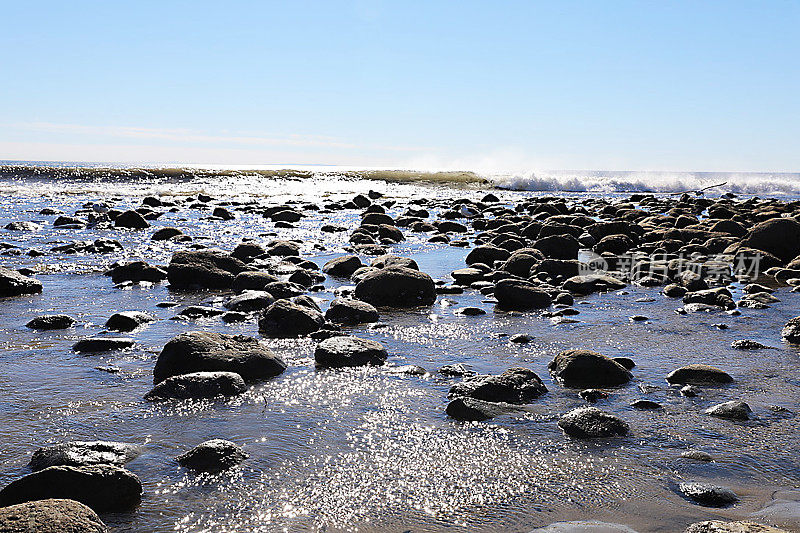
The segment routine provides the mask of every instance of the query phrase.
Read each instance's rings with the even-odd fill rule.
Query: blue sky
[[[186,2],[104,2],[37,1],[5,3],[0,41],[0,159],[249,164],[326,164],[407,168],[705,170],[800,171],[800,2],[597,2],[433,2],[360,0],[347,2]]]

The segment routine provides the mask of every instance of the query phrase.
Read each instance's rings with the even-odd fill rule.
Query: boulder
[[[131,210],[127,210],[117,216],[114,220],[114,226],[119,228],[138,229],[145,229],[151,226],[138,212]]]
[[[562,289],[578,294],[585,295],[597,292],[603,292],[617,290],[624,288],[626,283],[618,279],[608,275],[598,274],[588,274],[575,276],[568,278],[562,285]]]
[[[81,340],[75,343],[72,348],[74,352],[85,353],[98,353],[124,349],[132,347],[135,343],[134,339],[123,337],[94,337]]]
[[[773,218],[756,224],[748,233],[742,241],[743,246],[765,251],[778,257],[784,262],[789,262],[800,254],[800,222],[792,218]]]
[[[691,482],[684,482],[679,484],[678,489],[682,495],[703,506],[712,507],[723,507],[737,502],[738,498],[734,492],[727,488],[707,483]]]
[[[116,313],[109,318],[105,325],[106,329],[114,331],[129,332],[147,323],[155,321],[156,319],[148,314],[143,312],[133,311],[127,311],[125,312]]]
[[[259,311],[267,308],[273,304],[276,300],[271,293],[266,291],[254,290],[245,290],[240,294],[226,301],[223,305],[226,309],[233,311],[248,312]]]
[[[418,264],[413,259],[390,254],[386,254],[376,257],[371,261],[369,266],[380,269],[383,269],[393,267],[401,267],[415,270],[419,270]]]
[[[204,472],[219,472],[233,467],[241,463],[248,458],[248,454],[233,442],[221,439],[213,439],[208,441],[203,442],[187,452],[177,457],[177,461],[180,465],[193,470]]]
[[[747,403],[739,400],[734,400],[732,401],[724,402],[711,407],[705,410],[704,412],[709,415],[730,420],[745,421],[750,419],[751,409]]]
[[[267,337],[280,338],[288,338],[306,336],[321,328],[324,323],[324,319],[321,313],[315,309],[283,299],[279,299],[268,308],[259,319],[259,332]]]
[[[495,284],[494,295],[498,302],[498,306],[504,309],[521,310],[543,308],[548,307],[552,301],[550,294],[526,280],[510,279],[503,279]]]
[[[446,410],[446,414],[455,420],[466,421],[481,421],[493,418],[497,416],[516,411],[511,405],[480,400],[469,397],[457,397],[448,403]]]
[[[536,240],[531,247],[543,253],[546,258],[566,260],[573,260],[578,258],[578,253],[580,246],[577,239],[570,235],[553,235]]]
[[[420,271],[402,267],[391,267],[369,272],[357,283],[354,294],[357,299],[367,302],[377,307],[391,307],[404,308],[430,305],[436,301],[436,290],[434,282],[430,276]]]
[[[555,379],[567,387],[578,388],[592,387],[597,388],[618,386],[627,383],[632,377],[632,373],[618,362],[601,354],[588,350],[577,349],[560,352],[549,364],[548,368]]]
[[[136,261],[118,265],[105,273],[111,277],[114,283],[120,283],[128,281],[137,283],[144,281],[155,283],[167,279],[167,273],[164,269],[150,265],[143,261]]]
[[[795,344],[800,344],[800,315],[799,317],[795,317],[789,320],[782,330],[781,335],[784,340],[790,343]]]
[[[336,277],[349,278],[355,271],[364,266],[359,257],[354,255],[348,255],[332,259],[324,264],[321,270],[328,275]]]
[[[74,318],[68,315],[43,315],[30,320],[26,325],[28,328],[38,330],[51,330],[66,329],[71,327],[77,322]]]
[[[18,296],[32,294],[37,294],[42,292],[42,286],[41,282],[33,278],[25,276],[14,270],[0,267],[0,297]]]
[[[493,265],[495,261],[504,261],[510,257],[510,252],[502,248],[488,245],[482,245],[484,246],[479,246],[470,251],[465,260],[466,264],[469,265],[479,263],[491,266]]]
[[[0,533],[108,533],[108,528],[92,509],[81,503],[71,499],[46,499],[32,501],[0,508]]]
[[[625,436],[629,432],[629,428],[628,424],[619,418],[594,407],[581,407],[568,412],[559,419],[558,425],[568,436],[579,438],[604,438],[616,436]]]
[[[281,374],[286,369],[286,364],[270,350],[252,337],[195,331],[180,334],[169,341],[164,347],[158,357],[154,370],[154,383],[159,383],[170,377],[197,372],[212,371],[233,372],[239,374],[247,383],[267,379]]]
[[[233,372],[215,371],[213,372],[196,372],[180,375],[172,376],[159,383],[149,392],[145,395],[145,399],[150,401],[174,398],[180,399],[211,398],[219,396],[234,396],[244,393],[247,389],[245,382],[239,374]]]
[[[236,275],[249,269],[245,263],[225,253],[217,251],[183,251],[174,253],[167,270],[168,278],[171,287],[178,289],[224,289],[232,287]]]
[[[235,276],[232,285],[232,290],[239,292],[246,290],[264,290],[270,284],[279,281],[279,278],[269,273],[260,271],[244,271]]]
[[[538,376],[533,371],[523,368],[511,368],[498,375],[481,375],[469,377],[451,387],[449,397],[466,397],[491,402],[501,402],[515,404],[522,404],[530,402],[547,392],[547,388]]]
[[[78,467],[68,466],[56,466],[48,467],[13,481],[0,491],[0,506],[13,505],[36,500],[55,499],[72,499],[88,506],[97,513],[129,511],[140,504],[142,491],[142,484],[136,475],[120,467],[102,464]]]
[[[300,256],[300,245],[291,241],[279,240],[269,242],[266,252],[272,256]]]
[[[151,237],[151,240],[156,241],[163,241],[170,240],[176,237],[184,234],[180,229],[172,227],[163,227],[154,232]]]
[[[326,320],[335,324],[352,325],[375,322],[379,321],[379,315],[377,309],[373,306],[363,301],[344,298],[336,298],[331,304],[325,315]]]
[[[231,256],[244,262],[248,263],[258,257],[266,255],[267,253],[266,249],[259,244],[254,242],[243,242],[236,246],[231,253]]]
[[[120,442],[102,441],[73,441],[40,448],[33,453],[29,465],[34,472],[53,466],[87,466],[99,464],[105,464],[121,466],[139,456],[139,449],[134,445]]]
[[[368,365],[382,365],[388,356],[387,352],[383,345],[376,341],[350,336],[335,336],[320,342],[315,351],[315,365],[320,368],[333,368],[352,367]]]
[[[701,364],[690,364],[675,370],[668,374],[666,378],[667,382],[671,384],[708,385],[714,385],[725,384],[733,382],[733,378],[726,372],[718,368],[712,366]]]

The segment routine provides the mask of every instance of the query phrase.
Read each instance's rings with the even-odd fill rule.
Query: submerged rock
[[[734,492],[727,488],[707,483],[691,482],[684,482],[679,485],[678,489],[681,494],[695,502],[701,505],[711,507],[723,507],[737,502],[738,498]]]
[[[542,528],[535,529],[530,533],[638,533],[626,525],[602,522],[593,520],[587,521],[580,521],[560,522],[554,523]]]
[[[74,352],[87,353],[97,353],[124,349],[132,347],[135,343],[134,339],[123,337],[95,337],[81,340],[75,343],[72,348]]]
[[[239,374],[233,372],[216,371],[212,372],[196,372],[172,376],[159,383],[149,392],[145,396],[145,400],[156,400],[174,398],[178,399],[211,398],[219,396],[234,396],[244,393],[247,389],[245,382]]]
[[[387,352],[383,345],[376,341],[350,336],[336,336],[322,341],[317,347],[314,354],[316,366],[320,368],[333,368],[352,367],[368,365],[380,365],[384,363],[388,356]]]
[[[98,464],[106,464],[121,466],[137,457],[140,452],[135,445],[120,442],[102,441],[76,441],[40,448],[34,452],[29,463],[32,470],[36,471],[53,466],[86,466]]]
[[[469,377],[451,387],[449,397],[467,397],[490,402],[501,402],[515,404],[522,404],[530,402],[547,392],[547,388],[538,376],[533,371],[523,368],[511,368],[498,375],[482,375]]]
[[[239,446],[232,442],[221,439],[213,439],[208,441],[203,442],[187,452],[177,457],[177,460],[180,465],[193,470],[205,472],[219,472],[233,467],[241,463],[249,457]]]
[[[0,508],[0,532],[5,533],[108,533],[108,528],[91,508],[81,503],[71,499],[45,499],[32,501]]]
[[[506,404],[481,400],[469,397],[458,397],[449,402],[446,408],[446,414],[455,420],[466,421],[481,421],[490,419],[503,414],[507,414],[515,409]]]
[[[246,382],[268,379],[282,373],[287,365],[270,350],[253,338],[241,335],[229,335],[210,332],[196,332],[183,333],[170,340],[161,351],[154,369],[154,383],[159,383],[170,377],[197,372],[213,372],[217,371],[238,373]]]
[[[616,361],[598,353],[588,350],[569,350],[559,353],[548,366],[553,377],[567,387],[581,388],[586,387],[613,387],[627,383],[632,377],[631,372]]]
[[[88,506],[97,513],[130,511],[141,502],[142,485],[138,477],[125,469],[110,465],[93,465],[80,467],[66,466],[51,466],[13,481],[0,491],[0,506],[7,506],[36,500],[53,499],[73,499]]]
[[[579,438],[603,438],[628,435],[629,427],[627,423],[614,415],[605,412],[593,407],[581,407],[568,412],[559,419],[558,426],[569,436]]]
[[[26,325],[28,328],[38,330],[51,330],[66,329],[71,327],[77,322],[74,318],[68,315],[43,315],[30,320]]]

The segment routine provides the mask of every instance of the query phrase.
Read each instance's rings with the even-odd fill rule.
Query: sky
[[[800,172],[800,1],[479,1],[252,1],[37,1],[4,3],[0,51],[0,159],[241,165],[324,165],[471,170],[572,169]]]

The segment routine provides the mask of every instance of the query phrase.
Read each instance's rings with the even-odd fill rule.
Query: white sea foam
[[[800,173],[690,172],[572,171],[538,171],[534,172],[513,174],[497,174],[488,176],[499,188],[523,191],[561,191],[602,193],[623,192],[640,192],[669,193],[702,189],[710,187],[709,192],[763,195],[800,195]]]

